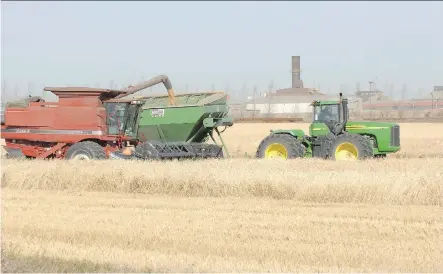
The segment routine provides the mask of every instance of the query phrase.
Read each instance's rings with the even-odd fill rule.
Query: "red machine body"
[[[1,138],[5,139],[6,144],[5,148],[10,154],[19,153],[29,157],[38,158],[46,158],[51,155],[62,159],[70,145],[83,141],[92,141],[101,145],[107,153],[121,148],[121,143],[129,137],[108,134],[107,115],[103,102],[126,93],[122,90],[99,89],[95,88],[56,87],[44,89],[50,91],[60,98],[58,102],[46,102],[38,97],[29,101],[27,106],[17,106],[11,105],[4,110],[4,121],[1,126]]]

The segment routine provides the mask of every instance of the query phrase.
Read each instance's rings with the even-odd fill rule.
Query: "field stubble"
[[[224,272],[239,271],[260,272],[267,271],[278,272],[309,271],[332,272],[443,272],[443,156],[437,153],[443,151],[443,125],[401,124],[402,151],[383,160],[344,163],[319,160],[267,161],[243,159],[157,163],[114,161],[71,163],[63,161],[22,161],[2,160],[2,266],[5,270],[62,272],[67,271],[173,271]],[[292,128],[300,125],[261,125],[243,124],[226,131],[225,139],[237,158],[254,154],[259,141],[273,128]]]

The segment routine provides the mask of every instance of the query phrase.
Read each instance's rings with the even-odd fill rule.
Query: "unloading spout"
[[[115,97],[117,99],[128,96],[146,88],[153,86],[160,83],[163,83],[168,92],[169,102],[171,105],[175,105],[175,95],[173,90],[172,85],[169,79],[166,75],[159,75],[149,80],[135,86],[130,87],[122,90],[127,92],[126,93],[118,95],[119,96]]]

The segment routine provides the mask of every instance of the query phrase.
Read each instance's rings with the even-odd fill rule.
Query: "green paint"
[[[127,102],[118,102],[119,105],[126,107],[126,110],[122,110],[113,116],[119,115],[120,121],[127,120],[124,126],[125,130],[127,136],[132,136],[136,139],[142,141],[149,141],[153,140],[167,142],[206,142],[215,129],[218,135],[217,127],[232,126],[233,119],[227,116],[229,109],[228,110],[226,95],[223,93],[203,93],[199,94],[185,94],[176,96],[176,105],[169,105],[168,96],[149,97],[135,99],[141,103],[134,105]],[[109,124],[109,130],[117,134],[118,130],[117,123]],[[105,104],[105,108],[110,108],[111,104],[118,104],[114,102]],[[227,150],[222,139],[222,146]]]
[[[330,131],[328,127],[323,122],[319,122],[315,121],[310,125],[309,130],[309,134],[314,137],[322,136],[327,134],[331,132]]]
[[[299,139],[303,138],[305,135],[304,131],[300,129],[295,129],[287,130],[280,129],[276,130],[271,130],[272,134],[288,134],[293,136]]]
[[[230,158],[229,152],[222,137],[220,132],[219,131],[217,127],[216,126],[215,130],[217,133],[222,144],[222,148],[224,148],[226,153],[229,159],[229,156]],[[211,133],[210,137],[211,136],[214,142],[215,143],[216,143],[215,139],[213,137]]]
[[[390,146],[391,128],[397,124],[393,123],[383,122],[361,121],[348,121],[346,124],[346,131],[355,134],[359,134],[369,136],[375,140],[376,140],[378,147],[374,147],[374,154],[382,154],[396,152],[400,150],[400,146]],[[330,131],[326,124],[321,122],[313,122],[310,126],[310,135],[314,137],[322,136],[327,134],[331,132]]]
[[[331,105],[336,105],[340,103],[339,101],[332,101],[334,100],[330,101],[326,100],[327,101],[314,101],[313,104],[315,106]]]
[[[377,142],[378,148],[374,148],[374,154],[382,154],[396,152],[400,150],[400,146],[390,146],[391,132],[391,128],[397,125],[396,123],[380,122],[364,121],[360,122],[356,121],[346,123],[346,130],[351,133],[365,135],[372,137]]]
[[[161,140],[157,130],[155,130],[157,127],[161,129],[165,138],[163,141],[190,141],[191,137],[193,142],[203,142],[218,121],[226,116],[228,111],[227,106],[214,105],[204,106],[185,106],[175,107],[153,108],[147,107],[144,104],[140,117],[138,133],[138,138],[143,141],[150,140]],[[210,120],[204,120],[208,118]]]
[[[208,92],[210,93],[186,94],[176,95],[175,100],[176,98],[176,107],[190,106],[194,106],[200,104],[205,100],[209,100],[212,102],[204,103],[204,105],[212,105],[227,106],[227,99],[225,94],[219,93],[214,93]],[[167,107],[169,108],[174,106],[169,105],[169,100],[167,95],[164,96],[144,97],[136,100],[142,100],[144,103],[144,108],[158,108]]]
[[[307,148],[306,157],[312,157],[312,143],[321,136],[325,136],[332,133],[327,124],[323,122],[318,114],[325,108],[331,108],[335,120],[339,122],[344,122],[342,105],[347,103],[344,98],[342,103],[339,101],[315,101],[311,104],[314,110],[314,120],[309,128],[309,136],[305,136],[304,132],[299,129],[294,129],[286,130],[282,129],[276,130],[272,130],[270,134],[289,134],[302,141],[306,148]],[[400,146],[391,146],[391,130],[393,127],[398,125],[394,123],[366,121],[348,121],[345,127],[345,131],[352,134],[357,134],[366,136],[371,139],[374,146],[373,149],[374,155],[393,153],[400,150]]]

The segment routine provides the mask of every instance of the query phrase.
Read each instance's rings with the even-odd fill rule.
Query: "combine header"
[[[136,86],[121,90],[74,87],[48,87],[44,89],[53,93],[59,97],[59,102],[45,102],[41,97],[33,97],[6,104],[4,116],[1,127],[1,138],[5,139],[5,149],[10,157],[83,159],[102,159],[111,158],[130,159],[134,158],[147,159],[190,158],[218,158],[224,156],[223,149],[228,152],[219,131],[218,127],[228,127],[233,125],[233,119],[227,116],[228,111],[226,93],[208,93],[175,95],[168,77],[160,75]],[[127,99],[129,95],[162,82],[167,90],[168,95]],[[214,137],[214,131],[219,137],[222,145],[218,145]],[[211,138],[215,144],[205,143]]]

